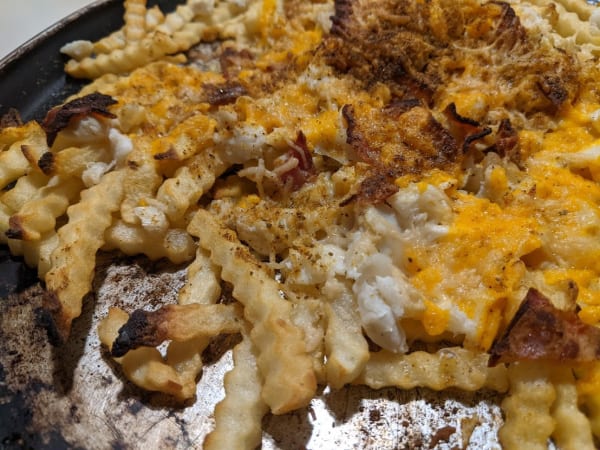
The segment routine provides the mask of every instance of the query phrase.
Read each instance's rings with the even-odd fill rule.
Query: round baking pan
[[[50,347],[43,330],[36,326],[35,310],[41,301],[35,272],[10,256],[6,248],[0,248],[0,449],[146,449],[161,448],[178,449],[201,448],[203,439],[212,426],[214,405],[223,397],[222,376],[231,366],[229,342],[214,342],[203,355],[205,366],[194,402],[182,406],[163,394],[145,392],[125,381],[120,369],[101,348],[96,331],[97,323],[115,303],[125,309],[147,308],[153,304],[173,301],[185,274],[183,268],[139,258],[125,258],[118,255],[99,254],[93,293],[85,299],[82,315],[74,322],[71,339],[61,348]],[[281,416],[267,415],[263,421],[263,449],[297,449],[408,448],[413,449],[498,448],[497,431],[502,419],[497,397],[493,393],[435,392],[425,389],[405,391],[392,388],[376,390],[355,386],[338,390],[322,389],[309,407]],[[11,108],[17,109],[24,121],[42,119],[49,109],[80,89],[86,82],[66,76],[63,69],[66,58],[58,52],[65,43],[81,39],[96,40],[119,28],[123,21],[123,0],[102,0],[84,8],[51,27],[0,61],[0,117]],[[157,4],[167,13],[181,1],[148,1],[149,6]]]

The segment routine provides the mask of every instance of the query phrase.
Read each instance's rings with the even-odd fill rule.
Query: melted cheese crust
[[[272,269],[287,296],[297,302],[318,299],[324,304],[335,299],[332,284],[348,286],[366,335],[377,345],[394,353],[407,353],[415,342],[453,342],[485,352],[509,324],[530,287],[542,292],[560,309],[577,309],[582,322],[600,324],[600,99],[596,55],[600,44],[586,39],[559,20],[545,1],[511,2],[520,20],[522,41],[510,47],[504,34],[494,35],[511,15],[497,4],[461,1],[462,35],[436,49],[454,31],[438,27],[444,11],[432,8],[449,2],[404,2],[412,7],[386,17],[414,33],[416,28],[442,30],[428,42],[406,39],[431,57],[438,56],[436,73],[369,60],[361,48],[343,43],[344,33],[352,31],[353,22],[336,35],[328,19],[331,15],[346,23],[332,2],[270,1],[252,2],[236,23],[214,33],[223,41],[199,45],[196,61],[184,66],[159,61],[125,75],[105,75],[84,89],[83,94],[99,91],[116,99],[114,127],[130,139],[129,165],[164,178],[174,177],[187,152],[217,156],[228,168],[198,202],[226,223],[252,251]],[[175,220],[154,197],[159,181],[126,199],[120,217],[124,225],[184,229],[196,205]],[[534,69],[520,80],[510,69],[514,63],[527,70],[531,55],[556,54],[566,81],[538,78]],[[517,155],[501,151],[501,121],[513,124]],[[600,378],[591,370],[581,389],[597,393]],[[327,52],[332,48],[349,52],[351,61],[340,61]],[[472,130],[490,132],[471,142],[466,141]],[[225,92],[223,103],[212,101],[209,92]],[[543,60],[541,73],[551,72],[553,60]],[[445,113],[451,103],[463,123]],[[544,81],[548,92],[529,93]],[[226,97],[231,85],[240,90],[232,98]],[[370,2],[355,1],[354,6],[369,8]],[[356,74],[372,76],[367,81]]]

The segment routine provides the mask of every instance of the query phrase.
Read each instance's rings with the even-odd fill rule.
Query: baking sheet
[[[35,273],[8,255],[7,248],[0,248],[0,306],[0,448],[77,448],[94,449],[201,448],[202,441],[213,425],[212,410],[223,394],[222,375],[232,365],[228,339],[213,343],[204,356],[207,365],[201,376],[195,401],[182,406],[165,395],[142,391],[124,380],[119,368],[100,347],[96,326],[109,307],[116,304],[127,309],[157,307],[159,302],[175,302],[177,290],[183,282],[185,269],[138,258],[123,258],[114,254],[100,254],[94,293],[86,299],[82,316],[75,321],[71,340],[62,348],[49,347],[44,331],[36,326],[36,309],[41,303]],[[263,449],[280,449],[492,449],[499,448],[497,432],[502,420],[497,394],[489,392],[470,394],[452,390],[440,393],[424,389],[405,391],[394,389],[373,390],[362,387],[351,387],[336,391],[324,388],[308,407],[283,416],[268,415],[263,422]],[[82,83],[64,75],[62,67],[64,61],[57,51],[63,44],[74,39],[96,39],[121,26],[123,10],[121,0],[100,1],[71,16],[10,55],[0,63],[0,115],[12,107],[18,108],[25,120],[43,117],[47,109],[80,89]],[[169,11],[176,2],[163,1],[158,3]]]

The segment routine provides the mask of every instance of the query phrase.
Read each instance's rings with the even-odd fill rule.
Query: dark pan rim
[[[40,33],[10,53],[0,61],[0,118],[12,108],[17,109],[24,121],[41,120],[50,108],[65,101],[65,99],[81,90],[90,81],[75,79],[65,74],[64,65],[68,58],[60,53],[60,48],[67,43],[77,40],[86,40],[95,41],[119,29],[123,24],[124,4],[123,0],[99,0],[78,10]],[[171,11],[183,0],[148,0],[148,7],[159,5],[165,14]]]

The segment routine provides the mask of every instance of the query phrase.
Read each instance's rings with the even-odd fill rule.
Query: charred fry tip
[[[46,175],[51,175],[55,169],[54,165],[55,159],[54,153],[50,152],[45,152],[38,160],[37,164],[40,170]]]
[[[118,335],[111,347],[111,354],[114,358],[123,356],[129,351],[144,345],[157,345],[162,341],[157,336],[157,325],[151,320],[151,315],[147,311],[139,310],[135,310],[130,316],[128,321],[119,330]]]

